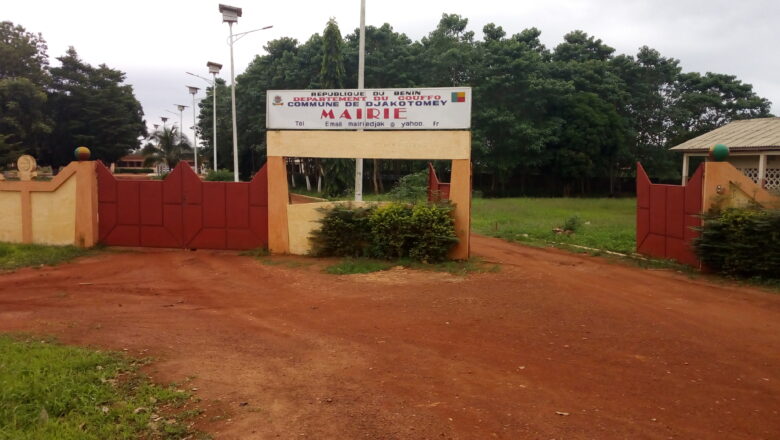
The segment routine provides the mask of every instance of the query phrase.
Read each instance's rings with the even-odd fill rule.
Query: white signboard
[[[266,128],[271,129],[312,130],[447,130],[470,128],[472,92],[470,87],[448,88],[370,89],[306,90],[268,90]]]

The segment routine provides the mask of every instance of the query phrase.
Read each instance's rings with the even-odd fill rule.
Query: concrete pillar
[[[454,217],[455,231],[459,241],[457,245],[451,250],[450,257],[454,259],[463,260],[468,259],[470,254],[470,221],[471,199],[471,161],[468,159],[461,159],[457,160],[452,160],[452,167],[450,183],[450,199],[455,205]]]
[[[267,162],[268,184],[268,209],[269,213],[268,234],[268,241],[269,251],[273,254],[285,254],[289,253],[288,219],[287,212],[287,208],[289,201],[287,182],[286,169],[284,157],[278,156],[267,156]]]
[[[685,186],[687,182],[689,174],[689,155],[687,154],[683,154],[682,173],[682,181],[680,185]]]
[[[81,162],[75,162],[77,169],[75,177],[77,186],[76,193],[75,208],[76,214],[75,229],[75,244],[80,247],[92,247],[98,243],[98,194],[96,165],[96,161],[85,161]]]
[[[757,183],[763,188],[765,187],[766,179],[766,174],[767,154],[761,154],[759,155],[758,178]]]

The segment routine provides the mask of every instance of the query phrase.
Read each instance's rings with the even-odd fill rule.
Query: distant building
[[[716,129],[671,148],[671,151],[683,152],[682,177],[682,183],[685,184],[689,175],[689,161],[691,157],[708,155],[709,148],[716,144],[723,144],[729,147],[730,151],[728,161],[745,175],[765,188],[774,192],[780,192],[780,118],[774,117],[734,121]]]
[[[112,171],[117,172],[122,172],[116,170],[127,170],[132,173],[138,170],[148,169],[152,169],[155,173],[159,174],[170,171],[166,165],[162,163],[150,166],[144,166],[145,157],[142,154],[134,153],[121,157],[112,167]],[[190,154],[190,157],[182,158],[181,160],[187,163],[194,169],[194,159]]]
[[[137,154],[129,154],[119,159],[115,164],[115,168],[137,169],[150,168],[150,167],[143,167],[144,160],[144,156]]]

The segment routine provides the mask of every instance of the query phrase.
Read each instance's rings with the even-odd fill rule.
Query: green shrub
[[[338,205],[327,211],[321,222],[322,227],[311,234],[312,254],[318,256],[360,257],[367,256],[390,260],[409,258],[419,261],[431,263],[443,261],[452,247],[457,242],[452,215],[452,206],[448,204],[416,204],[393,203],[381,207],[355,208],[349,205]]]
[[[321,228],[313,232],[311,237],[312,245],[312,255],[319,256],[366,257],[370,255],[371,239],[371,233],[370,218],[376,208],[372,206],[366,208],[354,207],[350,204],[339,204],[327,210],[325,215],[321,220]]]
[[[419,172],[403,176],[393,188],[388,193],[389,198],[397,201],[416,202],[427,200],[428,182],[428,171],[424,170]]]
[[[563,228],[566,231],[576,232],[582,225],[582,221],[580,217],[576,215],[568,218],[565,222]]]
[[[154,169],[150,168],[116,168],[115,171],[116,174],[150,174],[154,172]]]
[[[398,203],[394,203],[379,207],[373,212],[369,220],[372,237],[372,242],[371,255],[377,258],[395,259],[404,257],[409,247],[409,242],[414,238],[411,229],[411,220],[412,210],[403,204]]]
[[[433,263],[443,261],[451,247],[458,242],[455,232],[452,214],[452,204],[416,204],[412,209],[411,221],[409,227],[410,244],[407,256],[415,260],[427,263]]]
[[[224,169],[220,169],[218,170],[209,170],[204,180],[207,181],[234,181],[234,172]]]
[[[774,279],[780,279],[780,211],[763,210],[756,208],[732,208],[719,213],[705,215],[700,236],[694,242],[696,253],[703,263],[711,269],[728,275]]]

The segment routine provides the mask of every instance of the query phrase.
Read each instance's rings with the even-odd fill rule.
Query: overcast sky
[[[752,85],[758,94],[772,101],[775,114],[780,108],[780,24],[780,0],[744,0],[740,2],[717,0],[550,0],[543,1],[475,0],[367,0],[366,24],[378,26],[386,22],[415,41],[434,29],[443,13],[457,13],[469,19],[469,27],[481,39],[481,28],[490,21],[503,27],[510,35],[529,27],[538,27],[542,32],[541,40],[552,49],[568,31],[580,29],[602,40],[620,53],[634,54],[643,44],[658,49],[663,56],[677,58],[685,71],[729,73]],[[127,1],[95,0],[3,1],[0,19],[23,25],[28,31],[41,32],[48,44],[51,63],[73,45],[83,59],[93,65],[103,63],[125,72],[143,106],[147,124],[160,123],[161,115],[177,120],[175,104],[193,105],[185,85],[206,86],[204,82],[183,73],[188,71],[207,76],[206,61],[224,63],[221,77],[229,79],[228,25],[222,23],[217,1],[145,0]],[[308,0],[264,1],[224,0],[228,4],[243,8],[243,16],[235,27],[236,33],[270,25],[274,28],[246,36],[235,45],[236,75],[242,72],[267,41],[284,36],[304,41],[314,32],[321,32],[330,16],[338,21],[343,35],[352,32],[359,24],[359,0]],[[185,109],[184,126],[192,126],[192,107]]]

